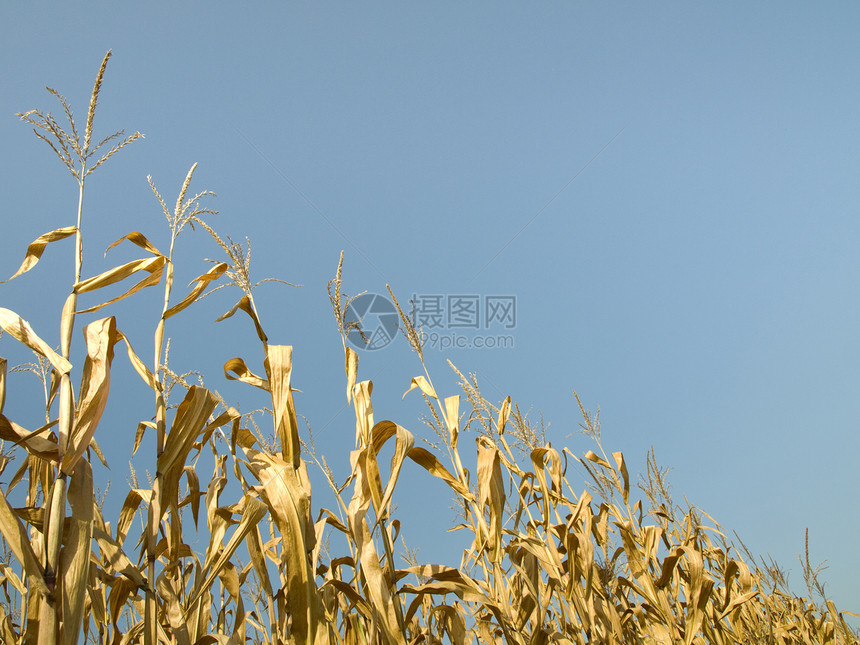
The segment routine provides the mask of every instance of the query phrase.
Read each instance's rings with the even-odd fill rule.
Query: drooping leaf
[[[94,321],[84,328],[87,347],[87,356],[83,370],[80,393],[72,431],[69,440],[69,446],[63,457],[61,468],[67,474],[72,473],[79,459],[88,447],[106,406],[110,389],[110,369],[114,354],[114,346],[119,339],[116,328],[114,317]]]
[[[48,359],[52,366],[61,374],[68,373],[72,367],[70,362],[58,354],[34,332],[29,323],[13,311],[0,307],[0,327],[9,334],[34,351]]]
[[[203,291],[209,283],[220,278],[229,267],[226,263],[219,263],[207,272],[195,279],[192,283],[196,282],[195,286],[188,295],[179,303],[170,308],[162,314],[162,319],[166,320],[191,305]]]
[[[29,245],[25,254],[25,258],[17,271],[14,275],[0,283],[8,282],[33,268],[37,263],[41,257],[45,249],[49,243],[61,240],[73,235],[77,232],[77,227],[72,226],[54,230],[40,236]]]
[[[147,272],[146,276],[121,295],[100,304],[78,311],[78,313],[92,313],[128,297],[144,288],[158,284],[161,279],[166,260],[162,255],[152,258],[142,259],[133,261],[107,271],[99,275],[77,283],[74,288],[74,293],[79,294],[96,290],[116,283],[138,272]]]

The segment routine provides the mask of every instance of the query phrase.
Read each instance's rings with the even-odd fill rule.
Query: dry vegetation
[[[4,643],[167,643],[185,645],[256,643],[591,643],[858,643],[831,601],[799,598],[789,592],[780,571],[729,544],[718,526],[699,509],[677,507],[652,453],[645,478],[632,487],[622,452],[604,453],[598,417],[582,407],[583,431],[594,439],[597,451],[578,456],[545,443],[542,425],[534,426],[509,399],[495,406],[483,397],[474,378],[461,375],[464,397],[438,395],[425,368],[408,389],[426,400],[433,451],[419,445],[413,432],[392,421],[374,419],[370,381],[359,380],[357,354],[347,344],[340,268],[329,289],[345,352],[346,398],[355,411],[356,428],[349,480],[338,486],[325,459],[302,445],[291,387],[291,346],[269,344],[254,301],[246,250],[208,227],[202,192],[189,197],[192,166],[172,211],[152,185],[171,232],[166,255],[138,231],[116,241],[138,246],[143,257],[86,279],[81,277],[83,196],[86,176],[140,135],[114,134],[93,146],[93,119],[109,54],[98,71],[82,141],[67,101],[54,90],[68,122],[64,129],[50,114],[34,111],[20,115],[61,159],[80,186],[77,223],[45,234],[30,244],[15,279],[33,268],[50,242],[75,237],[75,276],[60,320],[60,350],[55,350],[17,313],[0,308],[4,341],[17,340],[35,352],[36,362],[24,368],[41,375],[45,398],[45,425],[30,431],[1,414],[0,525],[6,557],[0,564],[0,640]],[[205,387],[191,384],[166,366],[165,324],[220,284],[238,286],[243,296],[225,316],[247,314],[262,348],[262,374],[255,374],[242,358],[229,359],[223,368],[229,377],[265,391],[270,398],[273,439],[267,439],[252,420]],[[144,487],[132,471],[132,485],[117,516],[108,521],[94,487],[91,458],[103,459],[95,437],[109,393],[112,363],[118,343],[152,393],[155,419],[138,424],[135,452],[147,432],[154,437],[155,454],[138,455],[155,475]],[[402,469],[418,467],[450,488],[471,543],[456,566],[420,563],[412,554],[398,567],[404,547],[391,501]],[[73,332],[79,316],[94,313],[145,288],[160,286],[165,294],[161,313],[154,312],[153,364],[140,359],[113,317],[86,320],[84,364],[70,363]],[[177,303],[173,296],[174,242],[186,226],[205,228],[227,255],[199,276]],[[320,467],[334,492],[335,509],[313,508],[307,462]],[[135,283],[119,297],[81,311],[77,296],[129,280]],[[424,366],[420,336],[400,311],[407,338]],[[805,569],[812,599],[819,581],[807,555]],[[206,552],[194,552],[186,536],[203,532]],[[0,358],[0,413],[5,399],[7,364]],[[197,472],[203,454],[211,454],[214,472]],[[476,465],[470,474],[460,450]],[[380,463],[381,450],[392,455],[388,464]],[[476,443],[460,444],[465,430]],[[586,475],[585,488],[574,472]]]

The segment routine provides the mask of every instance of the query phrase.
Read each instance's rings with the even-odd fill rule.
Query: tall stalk
[[[155,391],[156,415],[156,464],[160,460],[166,446],[166,417],[167,403],[164,393],[164,372],[166,360],[164,356],[164,335],[166,319],[171,315],[170,298],[173,285],[174,266],[172,259],[176,241],[184,226],[205,214],[215,214],[215,210],[200,208],[199,199],[206,195],[215,195],[210,191],[203,191],[186,200],[186,195],[197,166],[196,162],[188,172],[179,194],[175,207],[172,214],[149,176],[148,181],[161,206],[171,231],[170,245],[167,257],[162,313],[154,335],[154,364],[152,373],[157,384]],[[148,511],[146,535],[147,579],[152,583],[156,580],[155,556],[158,539],[158,534],[165,503],[171,504],[171,522],[179,520],[173,500],[163,500],[164,474],[157,470]],[[155,595],[151,592],[146,595],[145,610],[145,644],[152,645],[156,644],[157,618],[158,614]],[[176,564],[171,561],[170,568]]]
[[[66,99],[53,89],[47,88],[60,102],[68,120],[70,132],[66,132],[51,114],[33,110],[18,116],[33,127],[36,136],[46,142],[65,165],[78,184],[78,203],[75,228],[74,280],[71,292],[62,309],[60,336],[60,353],[65,362],[70,359],[72,338],[76,319],[78,286],[81,282],[83,254],[82,229],[84,193],[86,177],[121,148],[143,135],[136,133],[117,142],[90,167],[88,163],[104,144],[122,138],[122,131],[111,134],[93,147],[92,140],[94,116],[105,71],[112,52],[108,51],[103,59],[91,94],[84,137],[81,142],[70,107]],[[58,465],[50,490],[46,491],[43,560],[45,582],[48,592],[40,603],[39,618],[39,643],[56,643],[61,618],[58,614],[56,593],[65,518],[67,479],[73,472],[66,472],[62,465],[65,454],[69,448],[75,421],[75,405],[70,370],[60,373],[58,424]],[[61,229],[48,234],[50,242],[68,235],[68,229]]]

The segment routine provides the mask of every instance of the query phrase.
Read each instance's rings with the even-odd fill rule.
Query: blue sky
[[[12,275],[32,238],[74,222],[77,186],[55,158],[14,115],[29,109],[58,110],[45,84],[63,93],[83,121],[94,76],[105,50],[113,49],[95,125],[102,135],[123,127],[147,135],[90,177],[85,215],[87,276],[134,256],[130,249],[102,250],[132,229],[163,245],[168,233],[145,179],[149,173],[170,204],[191,164],[200,162],[192,189],[213,189],[214,227],[237,240],[251,238],[253,274],[303,284],[299,289],[267,283],[255,295],[271,342],[294,345],[296,401],[337,473],[346,473],[355,424],[345,404],[342,350],[325,290],[344,248],[346,291],[384,293],[387,282],[404,303],[414,294],[516,297],[514,348],[427,350],[427,365],[440,392],[456,394],[456,379],[444,360],[476,374],[488,399],[499,401],[508,395],[548,423],[552,445],[585,452],[573,388],[589,409],[600,407],[606,449],[623,450],[632,470],[641,471],[650,446],[671,474],[675,497],[696,503],[760,554],[769,554],[790,571],[793,588],[805,593],[796,559],[808,526],[813,559],[830,561],[824,577],[839,608],[859,611],[856,509],[860,373],[860,258],[860,93],[856,3],[371,3],[290,3],[245,9],[233,4],[40,6],[5,3],[0,10],[0,127],[4,205],[1,273]],[[223,362],[234,355],[260,362],[249,324],[238,318],[211,324],[238,296],[221,291],[171,328],[176,370],[201,369],[209,386],[250,409],[264,402],[220,374]],[[71,244],[51,248],[35,271],[1,288],[1,305],[19,311],[54,343],[57,316],[71,279]],[[373,378],[375,413],[421,433],[419,400],[400,397],[421,367],[401,336],[385,349],[361,353],[360,378]],[[124,497],[127,453],[138,420],[152,415],[146,392],[119,359],[128,381],[98,438],[111,461],[112,496]],[[458,559],[456,536],[426,537],[450,525],[448,502],[440,488],[423,513],[402,507],[408,538],[427,560]],[[147,356],[160,295],[153,292],[117,309],[120,325]],[[180,283],[201,274],[220,251],[199,231],[180,238]],[[6,410],[28,428],[41,422],[27,419],[24,387]],[[433,486],[417,471],[404,484],[422,492]],[[16,349],[4,338],[1,351],[13,364]]]

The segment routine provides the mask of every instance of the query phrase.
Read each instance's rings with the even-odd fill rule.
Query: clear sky
[[[440,392],[457,393],[447,357],[464,372],[475,372],[489,400],[510,396],[548,423],[552,445],[585,452],[573,388],[591,410],[600,406],[605,448],[624,451],[632,471],[642,471],[649,447],[671,472],[674,494],[703,508],[757,553],[771,555],[787,569],[795,592],[805,594],[797,561],[808,526],[813,559],[829,561],[828,589],[840,608],[860,612],[857,504],[860,413],[860,81],[860,5],[852,2],[709,3],[291,2],[241,6],[235,3],[3,4],[0,8],[0,128],[3,199],[0,274],[12,275],[30,241],[48,230],[74,224],[77,185],[50,152],[14,115],[32,108],[58,111],[46,84],[66,95],[83,123],[93,79],[106,49],[113,49],[97,117],[97,135],[123,128],[147,135],[91,176],[85,218],[86,276],[135,256],[130,249],[102,250],[132,229],[164,246],[168,233],[145,179],[149,173],[170,204],[192,162],[200,162],[192,189],[216,191],[214,227],[237,240],[251,239],[254,276],[282,278],[303,287],[264,284],[256,295],[271,342],[294,345],[296,403],[339,476],[347,471],[355,421],[345,405],[342,349],[325,290],[344,248],[346,291],[384,293],[387,282],[405,304],[413,294],[448,307],[456,296],[515,298],[514,327],[471,330],[445,320],[439,332],[472,342],[509,335],[508,348],[427,348],[428,367]],[[219,366],[235,355],[262,369],[251,327],[239,317],[211,325],[239,296],[221,291],[171,327],[176,370],[201,369],[209,386],[248,409],[264,403],[240,384],[225,382]],[[59,245],[28,275],[0,288],[0,305],[19,311],[54,343],[57,317],[71,278],[71,244]],[[361,352],[360,377],[374,379],[374,412],[421,434],[419,399],[401,396],[421,367],[401,336],[384,349]],[[120,356],[115,363],[126,381],[97,437],[107,451],[112,500],[125,497],[126,461],[137,421],[153,414],[150,400]],[[459,560],[457,535],[435,537],[452,522],[443,490],[414,471],[404,485],[431,493],[422,508],[401,507],[407,539],[426,560]],[[148,357],[160,295],[153,291],[116,312],[140,353]],[[180,237],[180,284],[202,273],[220,251],[200,231]],[[6,411],[27,428],[42,422],[27,417],[23,380]],[[4,337],[0,350],[14,364],[17,349]],[[314,507],[327,503],[319,483]]]

